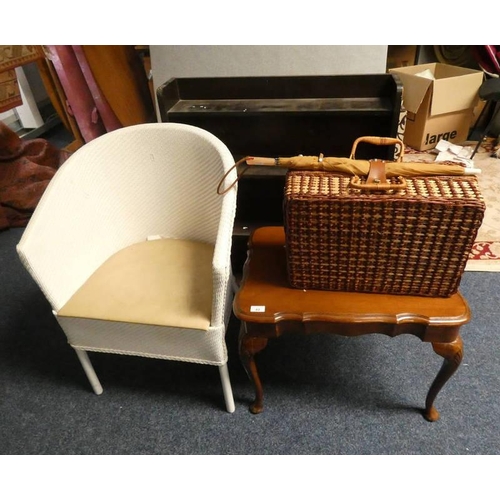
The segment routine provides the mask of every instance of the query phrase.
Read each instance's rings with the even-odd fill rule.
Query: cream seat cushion
[[[58,312],[58,316],[85,318],[206,330],[210,323],[212,303],[212,260],[214,249],[213,245],[194,241],[170,239],[159,239],[134,244],[119,251],[113,255],[98,268]]]

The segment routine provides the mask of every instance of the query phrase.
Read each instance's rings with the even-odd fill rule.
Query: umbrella
[[[221,187],[229,172],[227,172],[221,180],[217,189],[218,194],[223,194],[232,188],[250,166],[270,166],[288,169],[326,171],[345,174],[358,177],[368,176],[375,161],[380,165],[381,161],[385,168],[385,177],[400,177],[446,175],[450,176],[459,175],[469,175],[476,172],[455,162],[426,163],[412,162],[404,162],[401,154],[396,161],[368,160],[355,160],[355,150],[359,142],[366,142],[377,145],[399,144],[404,152],[404,144],[398,139],[366,136],[358,138],[354,144],[349,158],[341,157],[325,157],[322,153],[318,156],[305,156],[301,155],[290,157],[280,157],[276,158],[266,157],[247,156],[238,161],[233,167],[233,169],[246,162],[246,167],[240,172],[236,180],[222,192]]]
[[[325,157],[321,156],[299,156],[280,158],[250,157],[246,157],[245,161],[249,166],[256,165],[261,165],[276,166],[289,169],[312,170],[322,170],[361,176],[368,175],[370,168],[370,161],[366,160],[358,160],[350,158],[332,157]],[[465,167],[455,163],[435,163],[431,164],[412,162],[403,162],[397,161],[393,162],[386,161],[385,164],[386,177],[403,176],[451,175],[465,175]]]

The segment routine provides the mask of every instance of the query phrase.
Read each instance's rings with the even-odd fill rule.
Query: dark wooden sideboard
[[[370,74],[366,75],[307,76],[173,78],[159,87],[156,91],[161,121],[190,124],[208,130],[224,142],[237,160],[245,156],[287,157],[300,154],[344,157],[349,156],[353,142],[360,136],[397,137],[401,109],[402,85],[396,74]],[[272,167],[251,167],[239,181],[237,208],[234,231],[232,259],[235,273],[239,274],[246,258],[248,236],[255,227],[283,224],[282,208],[285,170]],[[394,146],[380,147],[361,143],[355,157],[390,159],[394,157]]]

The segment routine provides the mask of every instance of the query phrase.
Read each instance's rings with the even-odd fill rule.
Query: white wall
[[[296,76],[386,73],[387,45],[282,45],[255,46],[247,45],[220,45],[216,46],[202,45],[151,45],[150,50],[154,85],[155,89],[171,78],[190,77],[243,76]]]

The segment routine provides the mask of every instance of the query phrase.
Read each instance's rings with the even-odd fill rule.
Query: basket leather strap
[[[366,180],[366,185],[373,185],[375,186],[381,184],[385,185],[387,182],[386,173],[385,162],[377,159],[372,159],[374,160],[370,160],[370,166],[368,176]]]
[[[369,161],[369,165],[370,167],[366,181],[362,183],[358,176],[354,176],[349,185],[349,187],[368,192],[392,192],[395,190],[401,190],[406,188],[407,184],[405,179],[401,176],[397,176],[399,183],[391,183],[387,181],[385,163],[383,160],[374,159]]]

